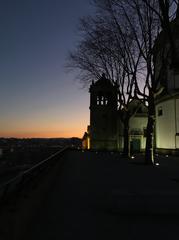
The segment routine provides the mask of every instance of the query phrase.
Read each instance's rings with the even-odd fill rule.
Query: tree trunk
[[[147,130],[147,134],[145,154],[145,163],[151,165],[154,163],[154,136],[155,118],[155,110],[154,97],[154,93],[153,95],[152,90],[149,91],[149,96],[148,117]]]
[[[130,157],[130,153],[129,140],[129,117],[126,117],[124,123],[124,145],[123,152],[124,156],[129,157]]]

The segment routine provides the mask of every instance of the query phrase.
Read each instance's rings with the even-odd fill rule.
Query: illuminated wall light
[[[133,159],[136,157],[132,156],[130,157]]]
[[[166,155],[164,156],[168,158],[168,155]]]
[[[90,147],[90,137],[87,137],[87,148],[89,151]]]
[[[157,166],[159,166],[159,163],[154,164]]]

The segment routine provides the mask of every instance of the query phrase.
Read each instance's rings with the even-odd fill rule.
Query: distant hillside
[[[47,147],[53,146],[58,147],[56,146],[62,147],[66,146],[81,147],[81,142],[83,141],[79,138],[74,137],[70,138],[19,138],[0,138],[0,147],[28,147],[49,146]]]

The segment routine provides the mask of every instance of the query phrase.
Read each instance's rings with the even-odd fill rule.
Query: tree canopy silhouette
[[[162,9],[162,1],[168,9],[168,20],[170,20],[169,15],[169,8],[166,1],[148,0],[94,0],[93,2],[96,8],[96,15],[82,18],[80,22],[81,41],[73,52],[70,53],[68,67],[79,70],[79,75],[82,82],[88,84],[104,72],[110,80],[118,85],[119,93],[119,111],[123,111],[121,119],[124,124],[124,153],[129,156],[129,120],[133,113],[129,112],[128,105],[132,98],[137,98],[148,105],[148,113],[147,136],[145,158],[147,164],[152,164],[154,160],[154,137],[155,115],[155,97],[163,90],[163,86],[159,83],[166,65],[168,51],[164,40],[160,51],[160,65],[156,67],[155,60],[156,56],[155,47],[155,43],[161,30],[168,23],[163,23],[165,19],[164,12]],[[172,1],[176,3],[179,1]]]

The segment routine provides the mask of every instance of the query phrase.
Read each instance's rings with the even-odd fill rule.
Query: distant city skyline
[[[0,81],[1,85],[0,90],[0,137],[18,137],[22,138],[27,137],[82,137],[84,131],[89,122],[89,98],[88,91],[83,89],[79,82],[75,80],[75,75],[66,73],[64,67],[69,50],[73,50],[78,40],[77,28],[80,17],[87,15],[94,11],[88,0],[77,0],[73,1],[67,0],[35,0],[27,1],[19,0],[15,1],[11,0],[2,0],[0,12],[0,23],[1,27],[0,50],[1,54],[0,63]]]

